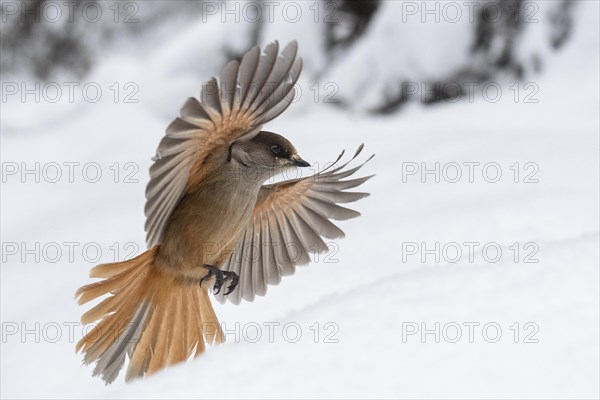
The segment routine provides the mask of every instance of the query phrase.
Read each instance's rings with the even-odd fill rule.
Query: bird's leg
[[[225,276],[225,280],[230,280],[230,284],[227,288],[227,291],[223,295],[227,295],[231,293],[237,286],[239,282],[239,277],[235,272],[229,271],[222,271],[223,275]]]
[[[203,268],[206,268],[208,271],[207,275],[202,278],[200,282],[202,284],[206,280],[208,280],[215,276],[215,283],[213,287],[214,294],[218,294],[223,286],[224,280],[224,273],[220,269],[215,266],[211,265],[203,265]]]

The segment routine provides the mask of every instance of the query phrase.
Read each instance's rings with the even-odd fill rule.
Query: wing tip
[[[356,150],[353,158],[354,158],[360,154],[364,148],[364,143],[362,143],[358,146],[357,150]]]
[[[284,51],[289,48],[292,49],[293,49],[294,55],[294,59],[296,55],[298,48],[298,41],[295,39],[293,39],[286,45],[283,51]]]

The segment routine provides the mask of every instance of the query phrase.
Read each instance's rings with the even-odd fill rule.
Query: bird
[[[178,117],[168,126],[154,157],[146,190],[145,223],[147,250],[130,260],[97,265],[90,270],[90,277],[102,279],[78,288],[74,296],[80,305],[96,299],[102,299],[80,317],[83,324],[97,323],[76,345],[76,351],[82,353],[84,365],[95,363],[93,375],[99,376],[108,384],[115,381],[128,358],[125,380],[148,376],[170,365],[186,361],[203,353],[206,346],[224,342],[224,335],[211,303],[210,292],[221,302],[229,301],[235,304],[265,295],[269,285],[277,285],[283,277],[294,273],[296,267],[310,262],[309,254],[329,250],[323,238],[334,239],[344,237],[344,232],[330,220],[345,220],[359,216],[358,212],[340,205],[367,197],[366,192],[347,191],[362,184],[375,175],[349,179],[372,157],[352,168],[347,167],[363,150],[362,144],[349,161],[339,165],[344,152],[329,167],[310,176],[269,183],[266,182],[290,169],[309,166],[289,140],[277,133],[263,130],[264,125],[284,112],[293,101],[302,66],[296,41],[292,41],[280,51],[279,42],[273,41],[262,50],[256,46],[247,51],[241,59],[228,62],[217,79],[213,77],[201,87],[200,99],[191,97],[185,102]]]

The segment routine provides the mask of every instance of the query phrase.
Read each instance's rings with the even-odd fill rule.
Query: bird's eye
[[[271,149],[274,154],[279,154],[281,152],[281,148],[277,145],[273,145],[272,144]]]

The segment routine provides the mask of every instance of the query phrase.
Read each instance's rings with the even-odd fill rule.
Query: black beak
[[[296,155],[295,155],[291,157],[292,164],[295,166],[300,167],[310,167],[310,163],[309,163],[298,156]]]

